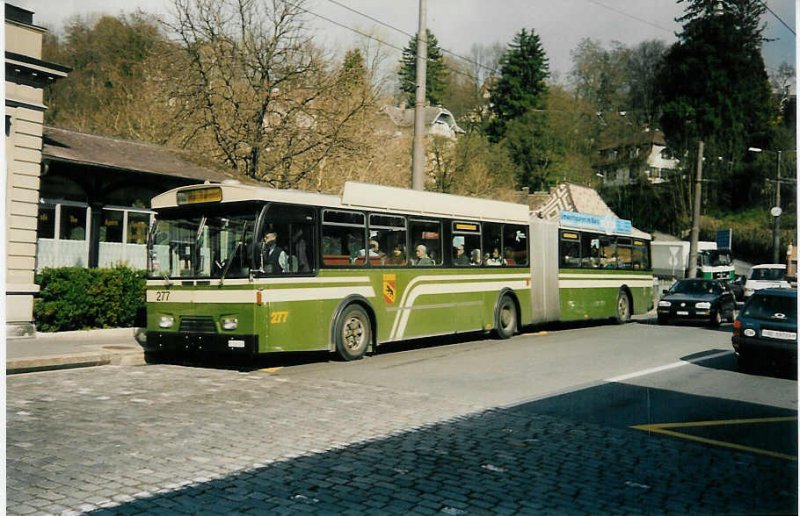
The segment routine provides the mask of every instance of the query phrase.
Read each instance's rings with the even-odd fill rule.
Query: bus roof
[[[441,193],[413,190],[354,182],[346,182],[341,202],[347,206],[374,209],[385,209],[427,215],[488,220],[511,221],[521,223],[527,223],[529,219],[529,209],[527,205],[493,200],[467,197]]]
[[[161,194],[153,198],[151,204],[153,209],[178,206],[178,193],[183,192],[217,190],[221,193],[219,202],[223,203],[256,200],[336,208],[362,209],[371,211],[390,212],[495,221],[509,221],[527,224],[529,219],[528,205],[492,200],[466,197],[441,193],[420,191],[356,182],[346,182],[342,196],[290,190],[283,190],[258,186],[224,182],[180,187]]]

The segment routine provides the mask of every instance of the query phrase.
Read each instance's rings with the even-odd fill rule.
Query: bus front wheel
[[[631,318],[631,306],[630,299],[624,290],[619,290],[617,298],[615,319],[618,324],[623,324],[629,322]]]
[[[496,323],[495,327],[496,335],[501,339],[507,339],[513,336],[517,329],[517,315],[516,306],[513,300],[508,295],[504,295],[499,301],[496,312]]]
[[[337,319],[335,330],[335,343],[338,354],[343,360],[349,361],[361,359],[366,352],[370,344],[372,331],[370,318],[366,311],[360,306],[356,304],[352,304],[345,308]]]

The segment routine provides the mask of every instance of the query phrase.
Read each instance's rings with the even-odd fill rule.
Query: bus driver
[[[268,274],[273,273],[279,273],[286,272],[288,268],[288,258],[285,252],[281,248],[277,246],[277,233],[272,230],[268,230],[264,235],[261,246],[261,257],[260,270]]]

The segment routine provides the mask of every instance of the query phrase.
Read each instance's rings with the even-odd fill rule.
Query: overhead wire
[[[327,0],[331,3],[341,7],[353,13],[368,19],[385,27],[411,38],[415,37],[416,35],[382,21],[336,0]],[[495,69],[485,65],[467,57],[461,55],[440,46],[442,52],[462,60],[472,65],[488,70],[494,74],[499,72]]]
[[[768,6],[764,0],[759,0],[760,3],[780,22],[794,35],[796,35],[796,33],[794,29],[790,26],[779,16]]]
[[[366,38],[376,41],[389,47],[404,53],[405,49],[396,45],[390,43],[342,23],[317,13],[309,9],[291,2],[286,3],[304,12],[357,34]],[[450,66],[446,63],[443,63],[443,66],[454,73],[461,75],[473,80],[477,80],[477,77],[462,70]],[[392,28],[403,33],[400,29]],[[381,22],[379,22],[383,25],[389,26]],[[445,49],[441,49],[444,53]]]

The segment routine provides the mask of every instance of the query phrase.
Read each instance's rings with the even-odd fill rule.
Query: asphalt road
[[[394,346],[356,363],[329,362],[324,355],[280,355],[258,363],[256,369],[192,364],[107,367],[7,376],[7,511],[12,514],[96,512],[114,514],[161,513],[410,513],[478,514],[517,513],[740,513],[797,511],[797,381],[767,371],[749,375],[735,371],[728,324],[719,329],[634,323],[551,329],[500,341],[469,335],[464,341],[437,339]]]

